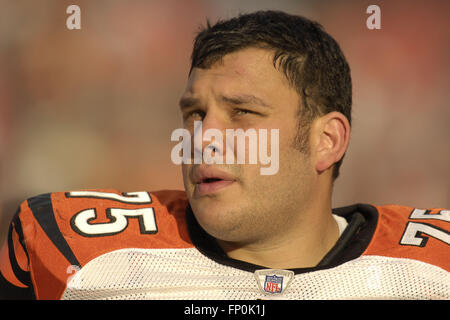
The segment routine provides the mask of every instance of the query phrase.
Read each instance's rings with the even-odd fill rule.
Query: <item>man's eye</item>
[[[188,112],[184,115],[184,119],[193,118],[199,118],[203,119],[204,115],[204,112],[200,110],[193,110]]]
[[[250,111],[252,110],[242,109],[235,109],[234,111],[234,115],[240,115],[253,114],[256,112]]]

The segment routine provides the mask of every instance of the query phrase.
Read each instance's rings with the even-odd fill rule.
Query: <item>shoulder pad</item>
[[[26,246],[30,261],[30,266],[37,288],[49,288],[49,286],[37,283],[59,278],[63,284],[70,274],[69,269],[81,267],[94,258],[108,252],[125,248],[184,248],[193,247],[189,237],[185,220],[185,211],[188,203],[185,193],[181,191],[136,192],[120,192],[116,190],[82,190],[77,191],[49,193],[30,198],[22,204],[18,217],[21,222]],[[39,292],[38,297],[54,296],[54,293]]]
[[[373,238],[364,254],[369,255],[378,255],[419,260],[442,268],[450,272],[450,210],[440,208],[422,209],[410,207],[394,205],[388,205],[386,206],[375,206],[379,213],[379,217],[376,229]]]

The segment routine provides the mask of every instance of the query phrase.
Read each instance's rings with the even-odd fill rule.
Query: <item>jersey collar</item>
[[[370,205],[364,204],[354,204],[356,205],[333,209],[333,213],[346,219],[349,224],[336,243],[331,249],[315,267],[290,269],[296,274],[314,271],[334,267],[358,257],[365,251],[371,240],[377,224],[378,216],[378,212],[376,208]],[[209,258],[221,264],[251,272],[261,269],[267,269],[265,267],[230,258],[226,254],[218,244],[215,238],[210,235],[200,226],[193,213],[191,206],[189,204],[186,209],[186,219],[189,233],[192,241],[196,248],[203,254]]]

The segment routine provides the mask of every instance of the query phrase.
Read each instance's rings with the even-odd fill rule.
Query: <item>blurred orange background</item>
[[[334,193],[334,207],[358,202],[378,204],[394,203],[419,207],[450,207],[450,124],[450,71],[450,1],[401,0],[391,1],[324,1],[274,1],[128,0],[63,1],[59,0],[0,0],[0,241],[4,238],[7,226],[19,203],[28,197],[43,193],[90,188],[114,188],[124,191],[130,191],[183,188],[180,167],[171,163],[170,152],[175,143],[170,141],[171,132],[182,125],[177,104],[186,82],[192,43],[198,29],[209,17],[211,21],[261,9],[274,9],[302,15],[317,21],[339,42],[351,66],[354,90],[352,139]],[[66,25],[66,7],[76,3],[81,9],[81,30],[67,30]],[[381,9],[381,30],[369,30],[366,26],[366,7],[376,3]]]

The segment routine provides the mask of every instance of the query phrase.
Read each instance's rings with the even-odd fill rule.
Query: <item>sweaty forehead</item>
[[[212,88],[231,89],[241,89],[265,91],[279,90],[281,86],[285,86],[289,87],[289,83],[281,72],[274,67],[273,62],[273,53],[271,50],[256,48],[246,48],[226,55],[221,59],[214,63],[208,68],[194,68],[188,80],[187,93],[193,93],[201,91],[208,87]]]

